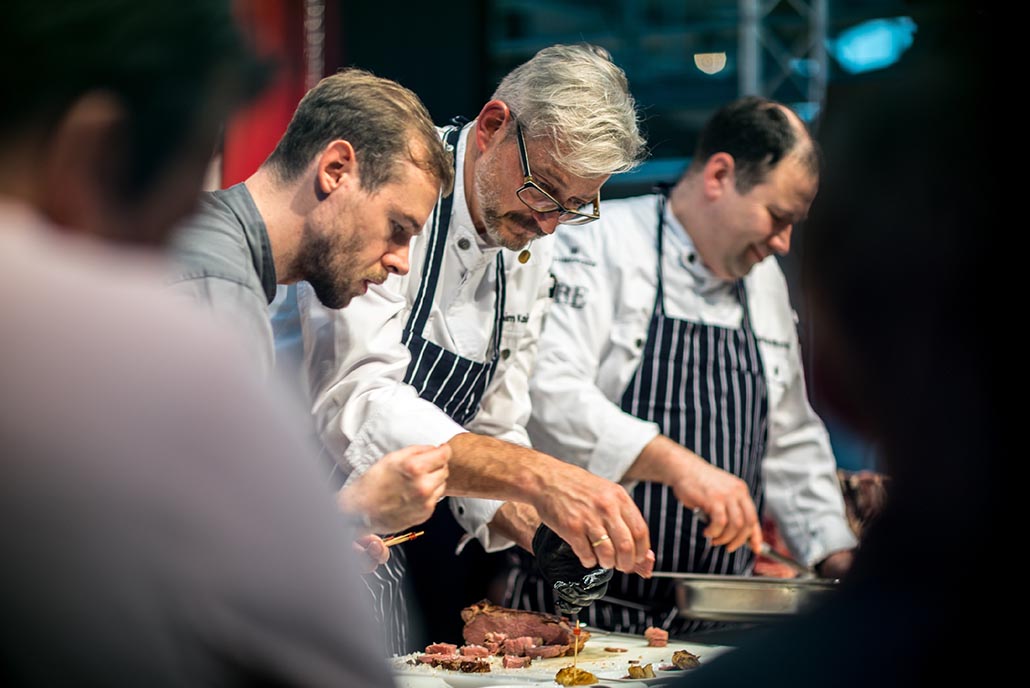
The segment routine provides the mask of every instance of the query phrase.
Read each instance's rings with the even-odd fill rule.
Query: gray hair
[[[492,98],[506,103],[521,125],[526,136],[532,138],[549,137],[554,144],[554,159],[561,168],[579,177],[593,177],[628,171],[637,166],[646,154],[645,140],[639,131],[639,115],[624,72],[613,63],[605,49],[587,44],[555,45],[541,50],[532,58],[509,73],[500,83]]]

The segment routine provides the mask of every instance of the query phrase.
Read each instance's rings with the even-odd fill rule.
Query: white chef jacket
[[[440,444],[465,430],[528,446],[529,440],[525,427],[530,415],[528,380],[552,283],[549,271],[554,237],[539,238],[530,245],[531,259],[523,265],[516,252],[487,245],[472,223],[462,182],[465,146],[474,123],[467,125],[458,142],[455,187],[448,241],[438,287],[423,337],[457,354],[480,362],[492,355],[496,279],[495,263],[498,252],[504,252],[507,285],[500,359],[476,417],[463,429],[429,401],[420,399],[413,388],[402,381],[411,357],[401,338],[419,289],[430,231],[429,224],[409,245],[410,274],[390,276],[386,283],[353,300],[346,309],[334,310],[323,307],[307,283],[298,284],[297,298],[303,337],[303,359],[311,392],[312,409],[326,449],[352,478],[364,472],[384,454],[412,444]],[[512,545],[511,541],[489,534],[488,525],[502,501],[452,498],[452,508],[459,523],[491,552]]]
[[[657,196],[649,195],[603,203],[601,220],[584,228],[562,227],[558,230],[553,269],[557,281],[554,302],[541,336],[539,354],[531,381],[532,417],[528,427],[534,446],[614,481],[620,481],[646,445],[660,433],[657,425],[621,411],[619,402],[643,355],[657,287]],[[792,551],[811,564],[833,552],[855,546],[856,540],[847,524],[828,432],[808,402],[794,314],[784,276],[773,256],[756,265],[744,279],[753,330],[759,345],[768,391],[769,414],[767,452],[762,464],[766,501]],[[663,257],[664,305],[668,317],[739,329],[743,314],[732,283],[717,278],[702,264],[687,233],[666,205]]]

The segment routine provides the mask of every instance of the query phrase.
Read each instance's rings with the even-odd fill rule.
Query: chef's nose
[[[769,249],[779,255],[783,256],[789,254],[793,224],[787,226],[782,230],[773,235],[767,242]]]
[[[382,264],[389,273],[401,275],[406,275],[409,271],[409,263],[408,259],[409,251],[409,244],[405,243],[400,245],[391,247],[384,255],[382,259]]]
[[[532,214],[535,221],[540,229],[544,234],[549,235],[555,232],[558,224],[558,212],[556,211],[545,213],[540,213],[533,210]]]

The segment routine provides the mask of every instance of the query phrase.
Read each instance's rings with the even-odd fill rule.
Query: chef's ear
[[[117,216],[122,205],[120,182],[128,165],[127,116],[124,106],[118,99],[103,93],[88,93],[74,102],[55,125],[41,154],[35,161],[40,171],[39,187],[45,189],[59,189],[60,193],[40,194],[41,209],[61,227],[73,231],[102,235],[107,234],[117,223]]]
[[[494,99],[485,104],[476,119],[475,130],[475,138],[477,147],[481,152],[490,146],[492,142],[501,142],[508,127],[514,120],[506,102]]]
[[[709,157],[702,170],[702,186],[705,197],[709,200],[715,200],[735,184],[735,160],[729,153],[719,152]]]
[[[316,162],[316,188],[320,196],[328,195],[337,188],[350,184],[356,186],[359,179],[358,165],[352,145],[346,140],[339,139],[331,142],[323,150]]]

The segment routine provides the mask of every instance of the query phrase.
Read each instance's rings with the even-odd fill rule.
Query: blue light
[[[910,17],[898,17],[889,19],[877,19],[864,22],[842,32],[835,40],[827,40],[827,48],[844,70],[850,73],[857,73],[885,68],[895,63],[913,42],[913,35],[917,29],[916,25]]]

